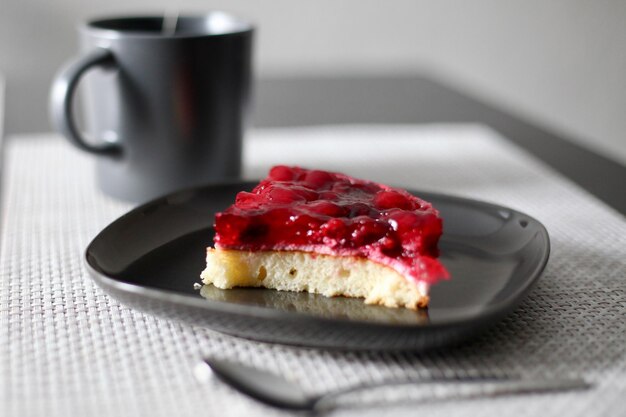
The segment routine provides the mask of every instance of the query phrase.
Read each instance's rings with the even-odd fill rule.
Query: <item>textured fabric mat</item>
[[[130,309],[104,294],[89,278],[82,264],[83,249],[99,230],[131,207],[111,200],[94,189],[93,157],[80,153],[56,136],[20,137],[7,142],[2,188],[2,212],[0,266],[0,416],[225,416],[288,415],[248,399],[215,380],[202,384],[195,381],[191,372],[198,359],[207,354],[230,358],[283,374],[313,392],[391,376],[424,375],[434,372],[461,374],[477,371],[535,376],[583,376],[595,385],[587,392],[465,399],[463,389],[433,386],[378,390],[360,400],[365,407],[332,412],[339,416],[423,415],[434,416],[480,415],[577,416],[626,415],[626,301],[626,223],[622,216],[484,127],[474,125],[434,126],[348,126],[254,131],[246,144],[245,161],[247,177],[263,176],[269,164],[282,162],[340,170],[350,174],[408,187],[450,193],[494,202],[526,212],[544,223],[551,234],[552,254],[542,279],[517,311],[482,335],[456,348],[426,354],[328,351],[267,344],[227,336],[208,330],[157,318]],[[369,404],[388,399],[384,407]]]

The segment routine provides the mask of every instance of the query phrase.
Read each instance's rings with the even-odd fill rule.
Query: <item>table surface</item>
[[[5,88],[5,84],[4,77],[2,73],[0,73],[0,149],[3,141],[4,129],[3,131],[4,123],[4,102]]]
[[[3,176],[3,218],[0,248],[0,371],[10,383],[0,387],[0,415],[33,416],[114,415],[119,416],[280,415],[229,390],[214,379],[198,385],[190,371],[203,356],[225,357],[292,377],[311,393],[385,377],[436,373],[465,375],[471,372],[517,374],[527,377],[551,375],[583,376],[595,385],[585,392],[490,399],[452,400],[453,391],[433,387],[414,394],[441,401],[420,405],[429,416],[478,415],[621,415],[626,388],[624,347],[624,291],[626,223],[621,215],[509,142],[516,143],[591,192],[619,200],[619,180],[625,168],[583,150],[554,135],[427,80],[310,80],[268,80],[259,84],[257,126],[292,126],[341,123],[375,123],[379,126],[345,126],[304,129],[259,129],[247,139],[247,175],[255,176],[283,158],[275,149],[283,149],[298,165],[320,160],[333,170],[351,163],[350,172],[357,176],[374,175],[383,182],[396,181],[403,187],[417,179],[429,188],[518,208],[539,218],[551,232],[551,259],[540,281],[515,312],[480,336],[454,349],[426,353],[398,352],[349,352],[303,349],[239,339],[201,328],[163,320],[129,308],[95,288],[83,267],[83,249],[102,227],[129,209],[129,205],[106,197],[93,186],[93,158],[70,147],[57,134],[15,138],[7,143]],[[397,405],[384,412],[379,409],[343,410],[336,415],[361,417],[415,413],[415,404]],[[346,152],[356,140],[362,153]],[[338,144],[339,150],[330,155],[322,150]],[[391,146],[379,147],[380,140],[388,140]],[[474,122],[453,126],[444,122]],[[395,389],[383,395],[392,400]],[[418,126],[418,122],[443,124]]]
[[[594,388],[581,392],[491,398],[479,396],[487,387],[420,386],[401,390],[395,386],[359,397],[360,409],[346,408],[331,414],[335,417],[373,417],[424,414],[430,417],[526,415],[531,416],[623,416],[626,388],[626,321],[622,320],[626,306],[626,222],[624,217],[493,130],[480,124],[439,124],[431,125],[364,125],[258,129],[247,136],[244,151],[245,177],[254,179],[288,155],[290,163],[333,170],[344,169],[352,175],[492,202],[527,213],[542,222],[550,233],[551,258],[540,280],[515,311],[483,333],[452,348],[426,352],[333,351],[254,342],[142,313],[99,291],[83,266],[85,247],[101,229],[128,210],[132,205],[108,198],[94,186],[93,159],[55,134],[13,138],[7,142],[3,178],[3,216],[0,237],[0,376],[0,416],[104,416],[128,417],[212,416],[285,416],[229,390],[214,377],[200,385],[191,372],[202,357],[209,356],[233,360],[288,377],[311,393],[392,377],[436,375],[518,375],[525,378],[584,377]],[[195,251],[198,272],[203,268],[204,244]],[[483,234],[476,234],[477,248],[487,248]],[[494,275],[509,270],[508,262],[493,269]],[[453,277],[474,286],[468,274]],[[498,260],[512,256],[502,246]],[[132,228],[123,235],[135,240]],[[370,407],[372,401],[382,403],[385,407]],[[486,290],[480,297],[492,297],[494,293]],[[462,398],[474,392],[479,398]]]
[[[348,123],[396,124],[403,123],[478,122],[491,127],[621,213],[626,215],[626,194],[624,190],[626,167],[614,161],[579,146],[564,136],[525,120],[484,101],[446,86],[431,78],[421,77],[353,78],[304,78],[260,80],[257,84],[255,125],[261,127],[277,127]]]

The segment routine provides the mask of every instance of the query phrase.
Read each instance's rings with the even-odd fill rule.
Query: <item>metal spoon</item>
[[[476,377],[471,376],[433,377],[414,379],[396,379],[358,385],[318,395],[308,395],[297,385],[278,375],[235,362],[212,358],[207,358],[196,367],[195,374],[200,381],[207,381],[212,373],[225,383],[243,393],[261,402],[278,408],[307,411],[318,411],[331,408],[334,400],[343,395],[363,390],[392,385],[422,384],[435,383],[476,383],[489,384],[489,388],[480,393],[480,396],[494,397],[503,395],[541,393],[586,389],[592,386],[584,380],[576,378],[572,379],[557,378],[551,379],[528,379],[484,376]]]

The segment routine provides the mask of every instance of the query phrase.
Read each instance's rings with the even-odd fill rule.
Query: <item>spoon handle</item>
[[[438,376],[384,380],[356,385],[315,396],[309,395],[297,385],[279,375],[236,362],[213,358],[207,358],[196,368],[196,376],[201,382],[214,375],[227,384],[245,394],[263,403],[284,409],[316,411],[323,411],[335,408],[339,405],[336,400],[340,397],[352,393],[384,387],[406,385],[443,384],[478,385],[479,389],[468,392],[458,392],[456,397],[461,398],[493,397],[506,395],[540,393],[586,389],[592,386],[583,379],[549,378],[522,378],[518,377],[482,375],[476,376]]]
[[[500,396],[555,392],[587,389],[593,386],[583,379],[577,378],[530,378],[532,379],[509,377],[470,377],[435,377],[415,379],[388,380],[372,383],[366,383],[330,392],[318,397],[314,405],[314,409],[325,409],[332,408],[332,404],[336,399],[345,395],[372,389],[392,386],[434,384],[479,384],[485,386],[479,391],[463,397],[467,398],[486,397],[490,398]]]
[[[520,394],[545,393],[563,391],[582,390],[592,388],[591,384],[580,378],[549,378],[547,379],[521,379],[513,380],[500,384],[487,386],[481,396],[493,397],[505,395]]]

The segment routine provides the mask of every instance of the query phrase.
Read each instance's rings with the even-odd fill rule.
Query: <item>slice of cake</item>
[[[437,259],[438,254],[437,243],[442,232],[442,220],[431,204],[397,188],[353,178],[343,174],[276,165],[251,192],[239,192],[233,205],[215,216],[215,247],[207,248],[207,268],[201,273],[202,282],[224,289],[249,286],[289,291],[305,291],[331,296],[362,297],[366,303],[415,309],[428,306],[428,288],[437,281],[448,277],[447,271]]]

